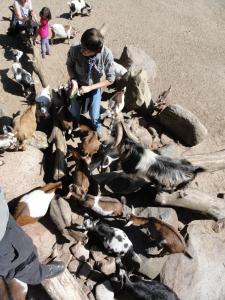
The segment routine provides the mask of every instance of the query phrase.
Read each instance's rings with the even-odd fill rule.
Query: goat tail
[[[189,253],[190,252],[184,251],[184,255],[190,259],[194,259],[193,258]]]

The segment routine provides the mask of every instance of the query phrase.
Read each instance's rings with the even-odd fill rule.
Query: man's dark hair
[[[91,51],[97,52],[101,52],[103,45],[104,39],[102,35],[99,30],[95,29],[96,28],[93,28],[86,30],[83,34],[81,38],[81,42],[82,46],[86,48]]]
[[[39,15],[41,18],[45,18],[46,19],[51,20],[52,16],[51,18],[51,12],[49,8],[47,7],[43,7],[40,12]]]

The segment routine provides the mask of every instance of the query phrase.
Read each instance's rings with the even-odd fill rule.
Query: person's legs
[[[45,39],[42,39],[41,37],[41,48],[42,58],[45,58]]]
[[[100,118],[100,113],[101,95],[101,89],[96,89],[90,93],[91,102],[89,110],[90,117],[93,125],[96,130],[97,130],[101,127]]]
[[[50,49],[49,40],[47,37],[46,42],[46,55],[50,55]]]

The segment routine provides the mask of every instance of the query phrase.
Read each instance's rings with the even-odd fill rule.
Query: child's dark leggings
[[[46,53],[49,54],[50,50],[49,41],[48,37],[46,38],[42,38],[41,41],[41,47],[42,55],[45,55]]]

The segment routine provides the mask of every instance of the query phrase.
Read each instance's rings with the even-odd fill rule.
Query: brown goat
[[[74,194],[75,198],[79,199],[83,199],[84,196],[88,191],[90,184],[90,179],[89,181],[90,176],[90,172],[88,168],[88,166],[89,162],[88,157],[84,157],[80,156],[78,152],[75,150],[73,150],[72,155],[76,163],[75,172],[74,170],[73,177],[73,181],[72,190]]]
[[[3,300],[10,300],[8,299],[17,300],[25,300],[28,289],[28,288],[27,284],[15,278],[14,278],[8,283],[5,282],[4,279],[0,278],[0,299]]]
[[[58,188],[62,187],[62,183],[59,181],[60,182],[55,182],[49,183],[44,186],[29,193],[23,196],[20,200],[15,209],[14,217],[18,225],[22,226],[27,224],[31,224],[36,222],[42,217],[45,215],[48,209],[49,205],[51,201],[55,195],[55,190]]]
[[[70,135],[73,129],[73,119],[68,110],[66,106],[62,106],[58,111],[56,116],[58,121],[59,121],[60,127],[61,127],[63,131],[67,131]]]
[[[84,201],[82,202],[82,206],[86,207],[90,209],[103,216],[116,216],[114,217],[121,216],[123,213],[123,205],[118,199],[105,196],[95,196],[88,194],[87,194]]]
[[[19,115],[14,118],[13,123],[13,130],[16,135],[17,138],[20,145],[19,144],[19,149],[24,150],[26,149],[24,144],[25,140],[31,138],[35,131],[37,126],[36,117],[36,104],[34,104],[30,106],[22,113],[24,114],[20,115]]]
[[[151,217],[147,218],[135,216],[134,214],[130,214],[129,221],[126,226],[128,226],[132,224],[137,225],[138,225],[143,228],[147,228],[150,234],[150,237],[157,242],[159,246],[163,247],[163,251],[159,254],[162,255],[168,253],[184,253],[187,257],[192,258],[190,254],[186,251],[186,244],[182,235],[172,226],[155,217]]]

